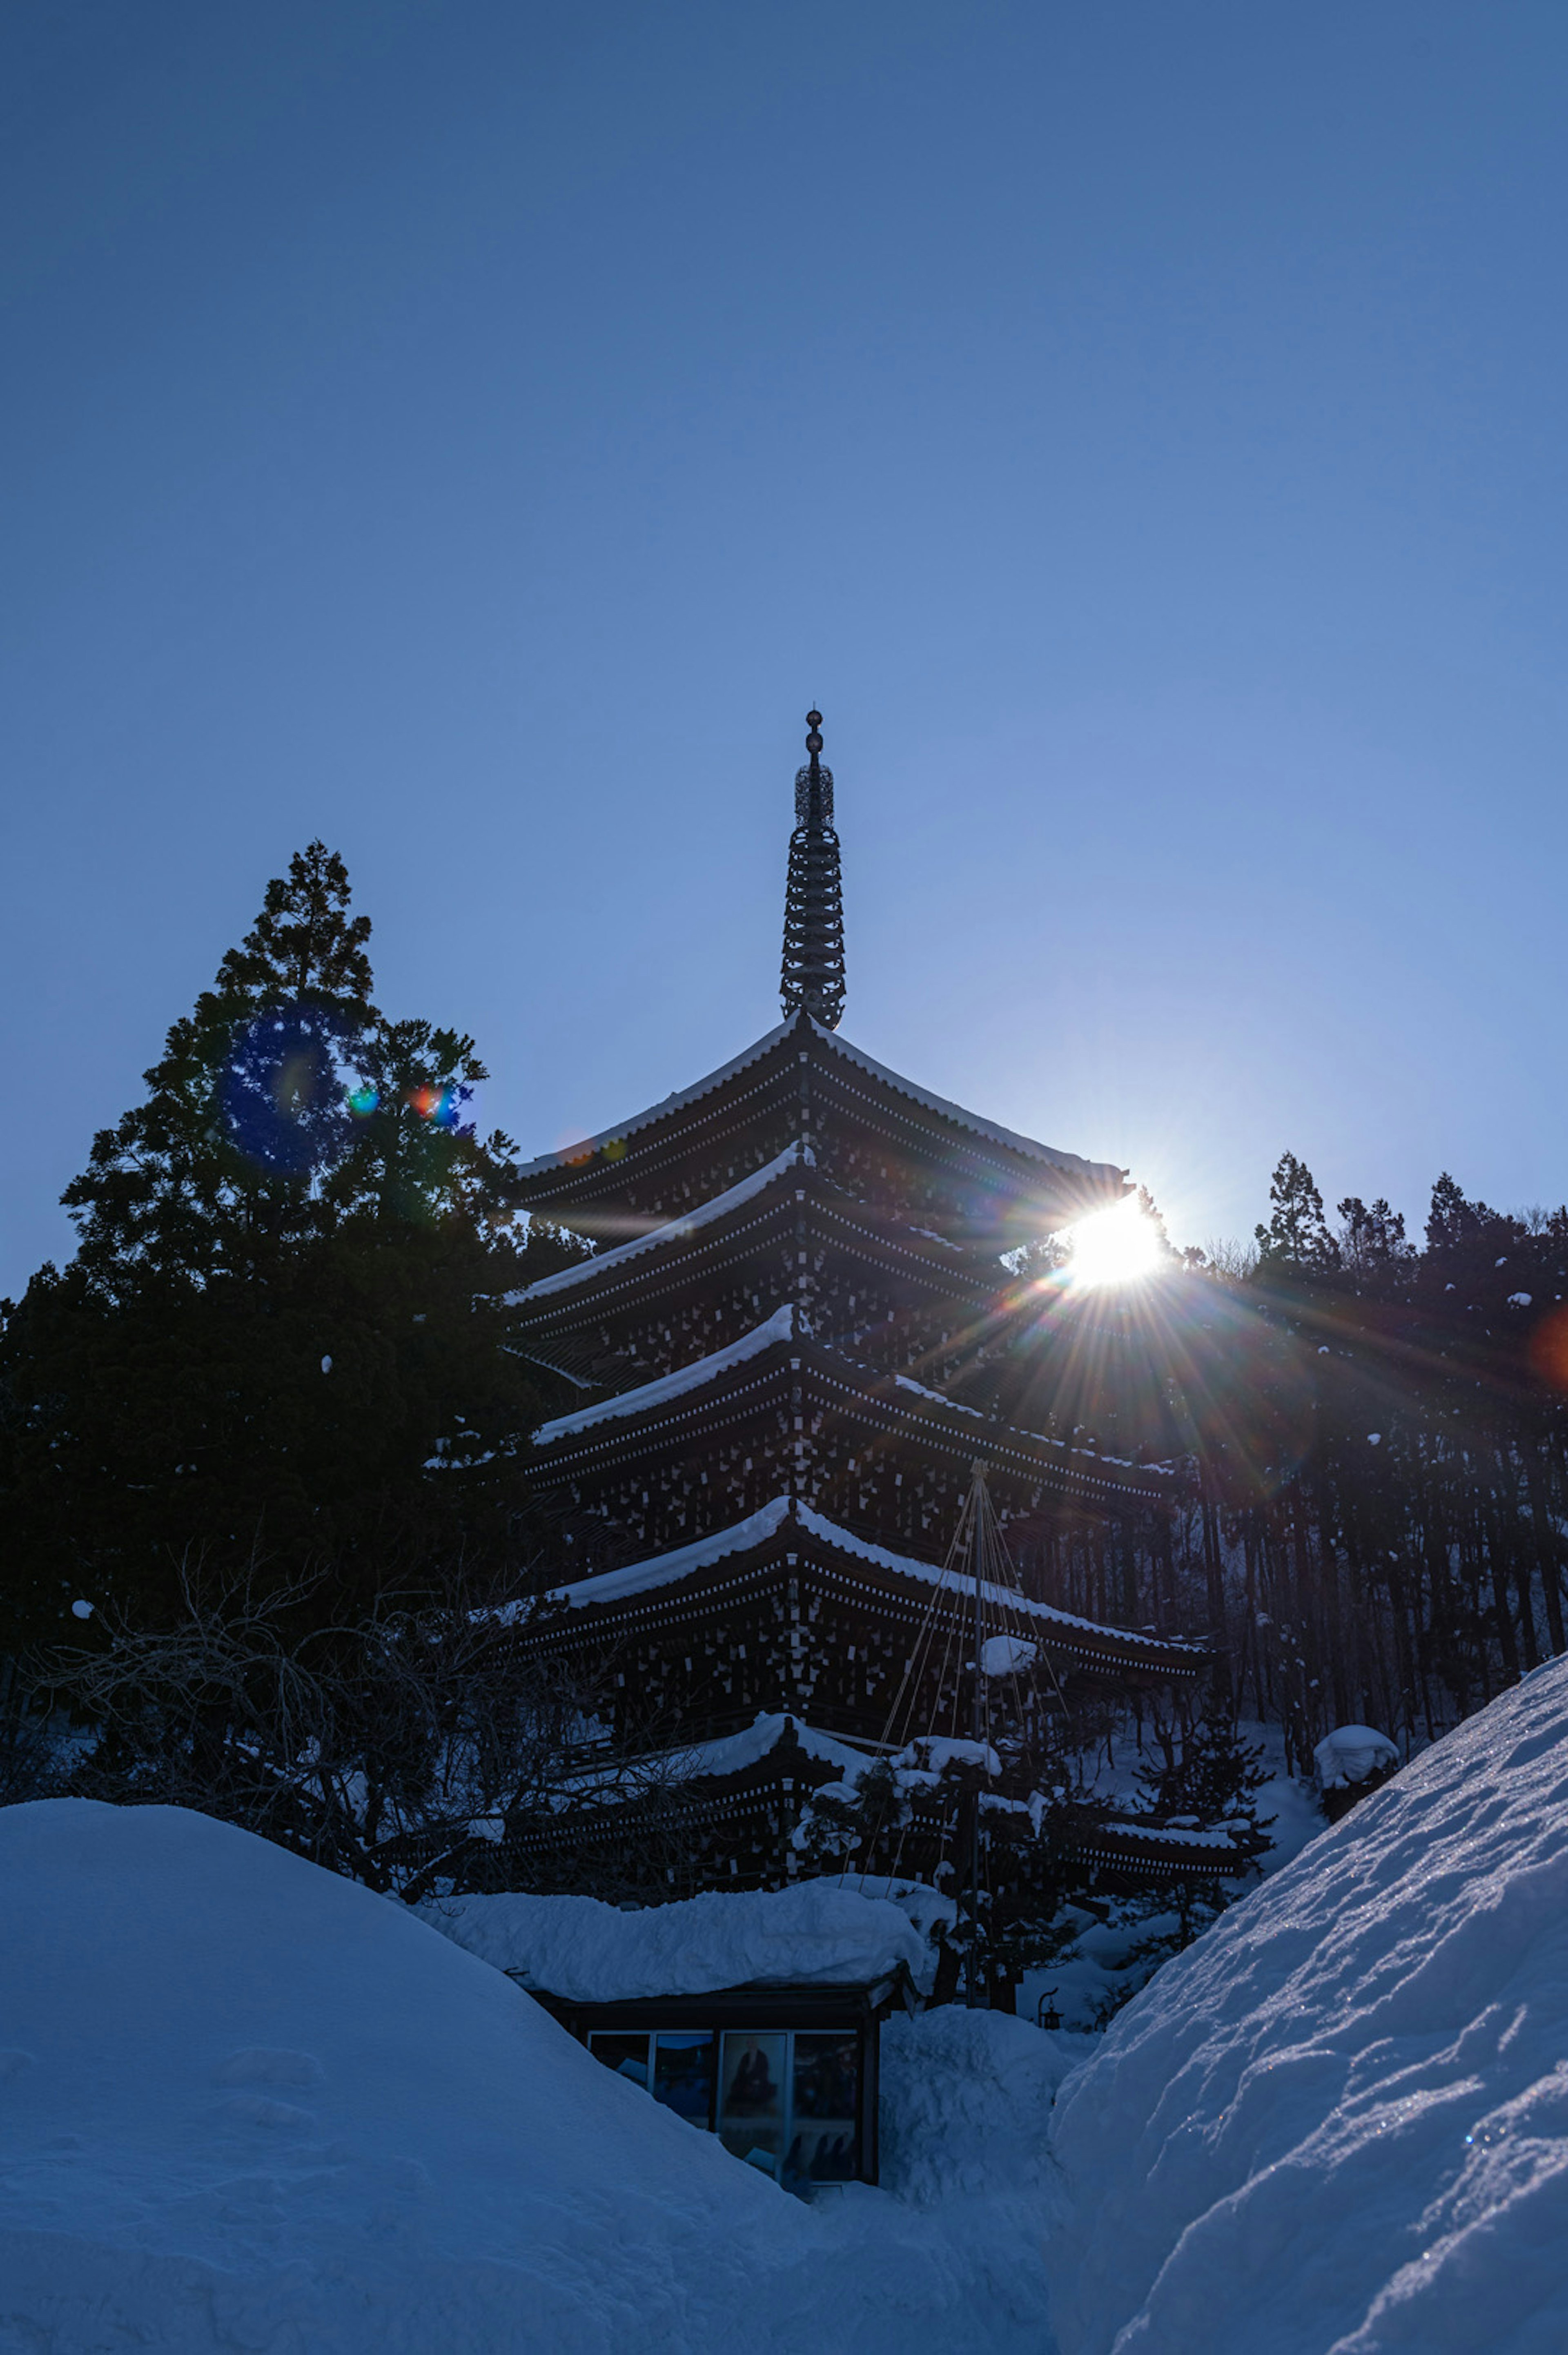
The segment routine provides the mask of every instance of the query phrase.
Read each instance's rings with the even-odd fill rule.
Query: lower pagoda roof
[[[677,1601],[667,1591],[686,1584],[701,1594],[773,1562],[793,1567],[804,1558],[825,1568],[851,1568],[859,1581],[898,1589],[907,1602],[912,1588],[928,1605],[932,1592],[945,1585],[958,1602],[973,1595],[973,1585],[927,1561],[895,1551],[857,1535],[788,1496],[780,1496],[745,1519],[707,1538],[639,1563],[598,1572],[554,1590],[549,1599],[576,1613],[619,1618],[640,1608],[660,1610]],[[982,1593],[988,1605],[1029,1624],[1045,1649],[1065,1668],[1190,1680],[1206,1671],[1211,1656],[1206,1644],[1104,1625],[1029,1597],[1015,1588],[982,1582]],[[542,1622],[539,1633],[547,1637],[563,1633],[562,1621]]]
[[[812,1338],[800,1310],[787,1305],[733,1343],[674,1372],[548,1422],[532,1434],[538,1469],[545,1479],[581,1479],[649,1455],[664,1459],[752,1416],[812,1411],[836,1445],[903,1442],[921,1454],[968,1467],[982,1455],[999,1475],[1022,1485],[1048,1486],[1102,1502],[1164,1504],[1174,1497],[1174,1476],[1166,1465],[1137,1464],[1001,1423],[899,1373],[887,1373]]]
[[[690,1824],[709,1817],[722,1823],[738,1821],[747,1804],[775,1789],[794,1795],[796,1810],[812,1787],[820,1788],[863,1766],[877,1753],[820,1731],[790,1712],[762,1713],[752,1727],[716,1741],[680,1745],[646,1763],[665,1770],[656,1788],[666,1806],[672,1801]],[[1223,1877],[1243,1870],[1244,1863],[1223,1828],[1198,1829],[1147,1823],[1076,1808],[1067,1838],[1079,1858],[1117,1883],[1133,1886]],[[553,1821],[507,1830],[507,1843],[524,1856],[547,1851],[560,1840],[572,1845],[635,1817],[646,1804],[645,1794],[624,1790],[590,1768],[554,1802]]]

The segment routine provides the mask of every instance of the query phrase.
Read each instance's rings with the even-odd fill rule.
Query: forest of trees
[[[485,1070],[465,1034],[377,1009],[368,939],[341,860],[317,842],[298,855],[147,1075],[144,1100],[101,1134],[66,1197],[79,1248],[0,1309],[0,1488],[8,1534],[0,1612],[0,1796],[59,1784],[61,1721],[96,1728],[69,1770],[75,1789],[207,1804],[363,1877],[399,1886],[544,1778],[593,1695],[525,1693],[487,1606],[528,1592],[553,1558],[518,1461],[532,1427],[565,1402],[555,1378],[508,1349],[505,1295],[575,1257],[584,1246],[513,1214],[511,1140],[479,1136],[468,1108]],[[1149,1811],[1189,1818],[1214,1758],[1239,1789],[1226,1720],[1275,1721],[1297,1769],[1333,1724],[1371,1722],[1408,1753],[1564,1645],[1563,1575],[1568,1522],[1568,1210],[1499,1213],[1441,1176],[1419,1241],[1384,1199],[1344,1199],[1330,1220],[1309,1169],[1285,1154],[1252,1250],[1176,1253],[1152,1285],[1074,1295],[1050,1244],[1018,1262],[1015,1302],[980,1358],[975,1404],[1108,1453],[1169,1464],[1176,1506],[1124,1522],[1052,1518],[1008,1532],[1024,1579],[1039,1593],[1097,1619],[1214,1638],[1218,1674],[1190,1725],[1113,1701],[1074,1729],[1081,1747],[1133,1738],[1146,1756]]]
[[[1091,1615],[1217,1636],[1241,1711],[1283,1724],[1293,1763],[1307,1767],[1314,1743],[1336,1723],[1371,1722],[1409,1753],[1564,1646],[1563,1588],[1568,1537],[1568,1209],[1505,1213],[1467,1199],[1447,1173],[1437,1178],[1419,1241],[1384,1199],[1343,1199],[1331,1221],[1309,1169],[1287,1152],[1273,1174],[1270,1217],[1250,1252],[1176,1255],[1151,1292],[1062,1314],[1019,1343],[1009,1398],[1109,1451],[1171,1462],[1184,1495],[1173,1524],[1045,1531],[1018,1550],[1043,1593]]]

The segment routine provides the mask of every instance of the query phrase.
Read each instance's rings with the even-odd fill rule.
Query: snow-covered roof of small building
[[[424,1920],[474,1955],[517,1977],[524,1987],[572,2002],[616,2002],[755,1986],[869,1985],[905,1966],[918,1984],[929,1984],[934,1952],[897,1902],[843,1887],[834,1878],[806,1881],[777,1891],[710,1893],[630,1913],[588,1896],[468,1895],[429,1903],[419,1909]]]

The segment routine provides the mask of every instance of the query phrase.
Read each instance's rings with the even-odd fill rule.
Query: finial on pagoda
[[[785,1014],[805,1010],[827,1028],[837,1028],[845,1000],[845,968],[839,843],[833,826],[833,772],[822,763],[821,713],[814,709],[807,713],[806,763],[797,771],[795,781],[795,826],[790,840],[781,994]]]

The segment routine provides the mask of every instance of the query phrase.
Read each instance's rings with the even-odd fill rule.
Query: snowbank
[[[1058,2174],[1050,2148],[1051,2104],[1067,2073],[1096,2046],[1093,2036],[1043,2031],[1021,2017],[952,2005],[910,2016],[895,2012],[883,2025],[880,2048],[881,2092],[880,2154],[882,2184],[899,2199],[929,2207],[957,2198],[1002,2201],[1016,2215],[1008,2233],[1016,2261],[1040,2280],[1042,2204]]]
[[[1053,2316],[1063,2355],[1557,2355],[1568,2338],[1568,1662],[1552,1662],[1423,1755],[1160,1971],[1062,2090],[1054,2144],[1068,2191],[1052,2232]]]
[[[1042,2224],[1056,2175],[1049,2147],[1051,2099],[1060,2082],[1094,2040],[1042,2032],[1022,2019],[955,2005],[885,2022],[881,2041],[881,2178],[888,2195],[916,2209],[929,2234],[954,2238],[969,2252],[985,2282],[990,2350],[1015,2344],[1035,2355],[1053,2355],[1046,2318],[1048,2300]],[[939,2335],[913,2338],[909,2355],[951,2355]]]
[[[586,1896],[467,1895],[439,1901],[421,1909],[423,1918],[467,1951],[504,1970],[519,1972],[528,1986],[575,2001],[610,2002],[677,1992],[703,1993],[761,1982],[786,1981],[809,1986],[871,1982],[904,1965],[922,1985],[934,1964],[934,1950],[895,1902],[841,1887],[836,1879],[814,1879],[776,1892],[713,1893],[628,1913]]]
[[[7,1900],[0,1960],[0,2346],[59,2355],[209,2355],[243,2349],[256,2355],[923,2355],[1036,2349],[987,2283],[984,2257],[884,2194],[851,2186],[832,2209],[807,2210],[586,2054],[517,1987],[397,1906],[241,1832],[180,1810],[59,1801],[0,1810],[0,1881]]]

